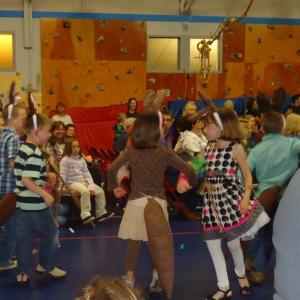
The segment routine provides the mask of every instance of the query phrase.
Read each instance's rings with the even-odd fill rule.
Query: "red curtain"
[[[127,111],[127,104],[123,104],[121,105],[117,105],[106,107],[84,108],[78,107],[71,107],[67,109],[68,114],[70,114],[72,118],[75,125],[76,131],[77,136],[79,140],[84,153],[87,153],[87,147],[90,146],[97,148],[106,149],[111,149],[113,144],[114,134],[113,127],[116,123],[116,117],[118,113],[125,112]],[[138,106],[138,110],[140,111],[143,103],[139,101]]]

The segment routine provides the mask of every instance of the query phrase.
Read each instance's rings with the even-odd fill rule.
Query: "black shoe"
[[[113,212],[109,213],[110,214],[106,213],[101,216],[96,218],[96,222],[100,223],[110,218],[116,214]]]
[[[218,291],[213,294],[207,296],[206,299],[207,300],[216,300],[227,299],[231,299],[233,294],[232,293],[231,289],[229,287],[229,289],[225,291],[220,289],[218,289]]]

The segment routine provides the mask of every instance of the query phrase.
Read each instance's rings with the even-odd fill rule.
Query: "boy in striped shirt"
[[[48,273],[54,278],[61,278],[67,276],[65,271],[55,267],[55,261],[58,248],[57,240],[58,236],[58,231],[54,221],[50,208],[54,201],[53,197],[46,192],[43,188],[46,181],[46,171],[45,162],[39,147],[45,145],[49,137],[50,121],[45,117],[31,112],[25,123],[25,128],[27,135],[26,141],[21,147],[16,158],[15,163],[14,173],[16,181],[17,205],[16,215],[17,221],[17,245],[18,243],[17,252],[18,263],[17,274],[17,284],[22,285],[29,283],[31,256],[36,231],[38,231],[41,237],[41,246],[39,258],[39,263],[35,270],[39,273]]]

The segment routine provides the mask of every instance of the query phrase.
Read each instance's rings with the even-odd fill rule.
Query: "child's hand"
[[[241,214],[247,214],[249,210],[249,199],[245,198],[241,201],[240,206],[240,210]]]
[[[121,187],[117,187],[119,188],[115,188],[113,191],[114,194],[116,198],[121,198],[125,196],[126,196],[127,192]]]
[[[188,183],[178,183],[177,186],[177,192],[181,194],[185,193],[186,192],[192,188]]]
[[[54,201],[54,199],[50,194],[46,193],[43,198],[47,206],[50,207],[53,205]]]

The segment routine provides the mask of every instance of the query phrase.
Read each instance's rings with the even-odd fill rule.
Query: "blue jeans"
[[[258,271],[263,272],[267,271],[267,268],[272,254],[273,248],[272,238],[273,224],[273,220],[259,230],[255,237],[250,243],[247,253],[246,258],[247,259],[251,261],[254,268]]]
[[[16,247],[16,213],[14,212],[6,222],[4,226],[3,230],[0,236],[0,266],[7,266],[12,257],[15,251]]]
[[[28,211],[16,210],[17,220],[17,252],[18,266],[17,273],[24,273],[30,276],[30,269],[32,252],[34,245],[34,240],[36,232],[38,232],[41,239],[41,245],[39,255],[39,264],[48,272],[54,269],[58,246],[58,231],[52,215],[51,209],[48,209],[40,211]]]

